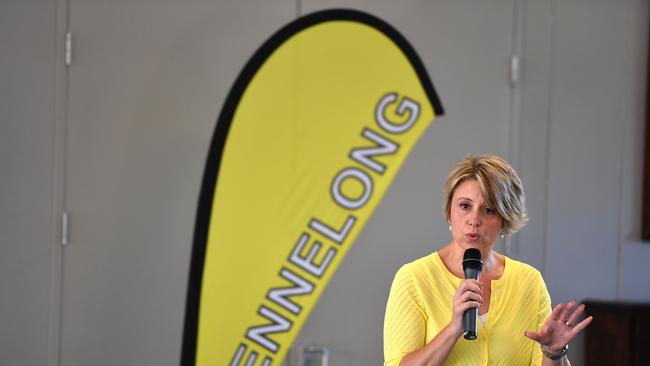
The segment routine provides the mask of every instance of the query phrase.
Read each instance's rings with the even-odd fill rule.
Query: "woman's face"
[[[453,194],[450,213],[451,229],[453,240],[464,250],[471,248],[475,248],[483,251],[491,249],[492,245],[499,236],[502,228],[503,220],[499,213],[493,208],[487,207],[481,190],[480,184],[475,179],[468,179],[461,182],[456,188]]]

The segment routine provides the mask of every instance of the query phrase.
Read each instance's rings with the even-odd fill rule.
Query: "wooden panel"
[[[587,308],[590,315],[594,316],[594,320],[586,331],[586,364],[592,366],[618,365],[623,366],[639,366],[648,364],[645,353],[650,343],[650,335],[647,331],[650,326],[650,304],[585,301]]]

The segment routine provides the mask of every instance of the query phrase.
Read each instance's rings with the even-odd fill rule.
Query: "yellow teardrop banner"
[[[365,13],[349,10],[327,10],[297,19],[273,35],[252,57],[233,86],[220,115],[208,156],[199,202],[190,273],[181,365],[280,365],[295,338],[325,287],[380,201],[410,151],[437,114],[442,114],[442,106],[420,60],[405,38],[384,21]]]

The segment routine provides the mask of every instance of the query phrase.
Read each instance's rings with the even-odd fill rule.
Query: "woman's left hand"
[[[580,332],[589,325],[593,318],[591,315],[578,323],[576,323],[584,311],[584,305],[582,304],[575,308],[575,301],[571,301],[567,304],[558,304],[553,310],[551,314],[544,324],[539,332],[525,331],[527,337],[540,343],[543,348],[548,352],[552,354],[559,354],[564,346],[565,346]]]

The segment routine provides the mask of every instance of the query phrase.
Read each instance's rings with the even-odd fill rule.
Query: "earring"
[[[501,238],[503,239],[505,236],[503,232],[503,230],[501,230],[500,237]]]
[[[448,220],[449,227],[449,231],[453,230],[452,229],[451,224],[451,220]]]

